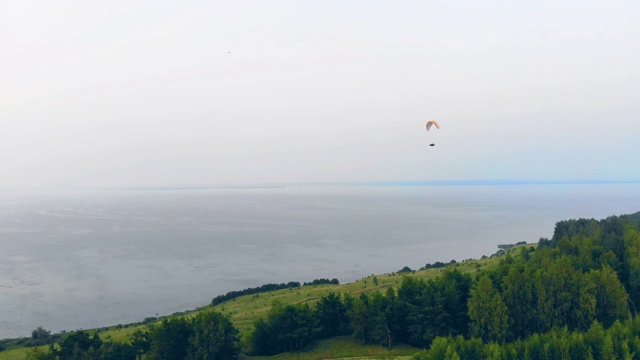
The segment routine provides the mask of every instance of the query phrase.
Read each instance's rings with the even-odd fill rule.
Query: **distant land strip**
[[[192,190],[235,189],[280,189],[290,187],[353,187],[357,186],[386,187],[412,187],[435,186],[491,186],[522,185],[587,185],[591,184],[595,185],[600,184],[640,184],[640,179],[632,180],[615,180],[599,179],[587,180],[583,179],[563,180],[536,180],[490,179],[485,180],[425,180],[403,181],[364,181],[342,182],[312,182],[290,183],[278,183],[226,185],[201,185],[169,186],[133,187],[120,188],[116,190],[133,191],[169,191]]]

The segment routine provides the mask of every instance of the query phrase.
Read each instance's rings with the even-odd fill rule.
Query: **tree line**
[[[604,360],[625,360],[638,359],[640,355],[640,322],[637,318],[626,322],[616,321],[608,329],[596,321],[585,331],[570,331],[567,326],[555,328],[548,332],[540,334],[533,334],[524,339],[501,344],[497,342],[484,342],[479,338],[466,338],[462,336],[437,337],[432,343],[429,349],[414,356],[412,360],[449,360],[472,359],[533,360],[545,359]]]
[[[58,359],[73,360],[134,360],[142,358],[151,360],[172,359],[189,359],[229,360],[237,359],[240,352],[238,330],[234,327],[229,319],[217,312],[208,311],[200,313],[192,319],[181,317],[165,319],[158,325],[150,325],[146,331],[136,330],[127,342],[121,343],[102,341],[96,332],[92,334],[85,331],[78,331],[67,334],[59,343],[50,345],[48,351],[44,351],[34,348],[28,355],[28,359],[39,360],[54,360]]]
[[[347,294],[342,297],[334,293],[321,297],[315,305],[301,304],[274,304],[266,317],[257,320],[250,335],[250,353],[254,355],[272,355],[283,352],[303,350],[307,346],[320,339],[352,334],[364,343],[377,343],[390,348],[398,342],[426,348],[432,339],[439,335],[464,334],[468,326],[467,305],[469,291],[472,281],[470,275],[455,270],[446,272],[440,277],[426,281],[405,277],[397,291],[389,286],[384,293],[379,291],[354,297]]]
[[[340,285],[339,280],[335,278],[330,280],[328,279],[323,278],[319,279],[315,279],[310,282],[304,282],[301,286],[301,283],[293,281],[287,283],[273,284],[266,284],[258,287],[245,289],[237,291],[230,291],[225,294],[214,297],[211,302],[211,305],[214,306],[233,299],[246,295],[250,295],[291,288],[296,288],[302,286],[307,286],[327,284]]]
[[[291,282],[278,284],[265,284],[261,286],[253,288],[248,288],[238,291],[231,291],[223,295],[219,295],[213,298],[210,305],[214,306],[227,301],[246,295],[251,295],[255,294],[262,293],[284,289],[300,287],[301,286],[300,282],[295,282]]]

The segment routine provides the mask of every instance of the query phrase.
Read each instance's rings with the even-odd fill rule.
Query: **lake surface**
[[[0,194],[0,338],[27,336],[38,326],[53,331],[85,329],[140,321],[149,316],[164,315],[205,305],[214,297],[227,292],[274,282],[309,281],[318,278],[338,278],[343,284],[369,275],[396,271],[407,265],[415,270],[428,263],[481,257],[496,252],[498,243],[537,242],[540,237],[551,237],[556,221],[577,218],[601,218],[640,211],[640,184],[546,185],[420,186],[290,186],[278,188],[139,191],[109,191],[57,194]]]

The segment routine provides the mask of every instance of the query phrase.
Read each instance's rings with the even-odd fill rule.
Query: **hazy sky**
[[[595,179],[640,180],[640,1],[328,1],[46,1],[0,0],[0,189],[173,186],[330,181],[370,181],[474,179]],[[440,122],[440,130],[426,132],[424,125],[430,118]]]

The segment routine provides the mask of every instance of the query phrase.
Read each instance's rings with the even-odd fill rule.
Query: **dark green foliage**
[[[571,220],[561,221],[556,224],[553,237],[550,241],[538,244],[545,246],[556,246],[559,241],[563,238],[567,238],[569,239],[574,238],[579,235],[585,237],[598,237],[602,231],[597,220],[591,219],[579,219],[577,220]]]
[[[347,305],[340,299],[339,295],[332,292],[320,299],[316,305],[315,312],[315,316],[318,322],[318,338],[328,338],[343,335],[349,333],[349,319],[347,315]]]
[[[27,337],[11,339],[0,339],[0,352],[9,349],[23,347],[29,347],[47,345],[52,344],[58,341],[63,337],[63,333],[52,334],[48,331],[42,328],[43,327],[39,327],[32,331],[31,337]]]
[[[537,332],[546,332],[556,327],[568,325],[570,329],[586,329],[593,320],[595,311],[595,299],[593,293],[593,285],[581,271],[574,268],[571,259],[563,256],[555,261],[548,263],[543,261],[541,266],[536,272],[536,289],[538,301],[537,316]]]
[[[132,353],[128,354],[130,358],[121,348],[126,346],[120,346],[111,354],[111,347],[107,348],[97,334],[91,336],[88,332],[82,331],[77,331],[67,334],[58,344],[58,346],[50,345],[48,353],[41,353],[37,352],[33,355],[36,359],[43,360],[68,359],[71,360],[98,359],[102,358],[107,359],[112,359],[133,360],[136,356]]]
[[[442,268],[448,265],[452,264],[456,264],[456,260],[452,260],[448,263],[438,262],[433,263],[433,264],[428,263],[421,269],[423,269]]]
[[[276,354],[278,351],[274,345],[272,341],[271,331],[271,327],[264,318],[259,318],[254,324],[254,328],[251,334],[251,347],[250,352],[254,355],[267,355]]]
[[[613,269],[605,265],[599,270],[591,270],[588,275],[595,285],[596,312],[598,321],[602,322],[605,327],[609,327],[617,320],[624,319],[628,314],[628,296],[624,288]]]
[[[319,285],[328,284],[339,285],[339,280],[335,278],[330,280],[328,279],[323,279],[315,279],[311,282],[306,282],[302,285],[304,286]]]
[[[151,341],[149,332],[146,331],[136,330],[133,334],[130,342],[131,346],[136,354],[136,355],[140,356],[147,353],[150,349]]]
[[[266,319],[260,319],[254,325],[255,328],[251,336],[251,352],[256,355],[271,355],[288,351],[299,351],[314,342],[317,338],[317,330],[318,332],[317,320],[308,304],[296,305],[284,305],[276,303],[270,311]]]
[[[369,308],[371,329],[370,336],[371,340],[389,348],[392,347],[401,325],[399,306],[394,290],[388,287],[385,296],[377,291],[372,294],[369,301]]]
[[[610,217],[601,221],[581,219],[558,222],[552,240],[540,239],[538,251],[521,250],[521,256],[516,259],[508,255],[502,259],[498,267],[486,274],[491,281],[476,285],[476,291],[469,303],[469,314],[473,320],[469,331],[486,340],[508,341],[527,338],[537,333],[546,333],[555,328],[566,327],[567,331],[586,331],[597,318],[606,328],[637,313],[636,303],[640,302],[640,239],[638,227],[640,223],[640,213],[628,216]],[[610,356],[605,337],[600,337],[602,344],[590,346],[588,352],[582,345],[562,346],[556,347],[558,353],[540,352],[540,356],[565,357],[567,351],[586,357],[602,358]],[[407,321],[429,314],[429,308],[413,309]],[[402,299],[405,293],[416,293],[416,284],[405,283],[406,288],[398,293]],[[507,308],[508,318],[505,326],[491,326],[492,323],[505,324],[501,311],[495,310]],[[630,344],[621,345],[617,358],[629,353],[626,349]],[[536,352],[541,349],[532,348],[531,351]],[[501,328],[509,329],[505,334]],[[506,357],[512,349],[507,349]]]
[[[233,326],[228,318],[216,312],[202,312],[195,317],[192,322],[192,334],[188,341],[189,342],[188,353],[188,359],[199,360],[215,360],[236,359],[239,353],[238,340],[238,332]]]
[[[306,305],[287,305],[275,304],[267,316],[255,322],[251,338],[251,352],[256,355],[271,355],[287,351],[297,351],[319,338],[331,337],[351,332],[364,343],[377,343],[390,348],[399,342],[427,348],[433,338],[440,335],[461,335],[468,332],[469,318],[467,314],[467,305],[472,281],[470,275],[454,270],[445,272],[441,277],[427,281],[405,277],[397,292],[392,288],[387,288],[384,293],[378,291],[368,294],[361,294],[358,298],[345,297],[343,302],[337,295],[332,293],[320,299],[312,312]]]
[[[174,359],[182,359],[186,358],[189,345],[188,341],[192,334],[193,330],[187,320],[183,318],[176,318],[172,319],[166,319],[158,326],[151,329],[150,334],[151,344],[148,356],[149,359],[165,360]]]
[[[147,317],[141,322],[144,324],[146,324],[154,322],[159,319],[156,318],[158,317]]]
[[[49,338],[51,336],[50,331],[48,331],[42,328],[43,327],[38,327],[38,328],[32,331],[32,339],[37,340],[45,340]]]
[[[349,317],[351,327],[355,336],[361,339],[363,344],[368,340],[371,326],[371,317],[369,309],[369,298],[365,294],[361,294],[358,298],[353,299],[347,313]]]
[[[48,352],[34,351],[30,354],[31,358],[39,360],[69,359],[74,360],[133,360],[142,358],[149,359],[206,359],[210,360],[221,359],[237,359],[239,354],[238,339],[238,331],[234,328],[229,319],[218,313],[212,312],[203,312],[190,321],[183,318],[166,319],[159,326],[151,328],[149,332],[138,330],[133,333],[128,343],[117,343],[103,342],[96,333],[91,337],[88,332],[78,331],[69,334],[56,346],[51,345]]]
[[[510,265],[509,271],[505,276],[502,265],[489,275],[495,280],[500,279],[501,293],[508,308],[512,338],[522,338],[537,332],[546,332],[557,326],[568,326],[569,330],[586,330],[595,318],[608,327],[617,320],[623,320],[636,313],[634,296],[640,296],[640,239],[638,235],[637,222],[630,222],[627,217],[611,217],[599,222],[595,220],[574,220],[559,222],[552,240],[541,239],[539,250],[531,254],[528,260],[523,259]]]
[[[104,343],[97,352],[95,359],[106,360],[132,360],[136,359],[136,351],[133,347],[128,344],[112,343]],[[91,357],[87,356],[86,359],[91,359]]]
[[[636,359],[640,353],[640,339],[636,330],[639,326],[638,320],[624,322],[615,322],[611,328],[605,330],[599,323],[594,323],[586,333],[572,332],[565,327],[561,328],[556,328],[552,331],[540,334],[534,334],[526,339],[500,345],[494,342],[484,343],[475,338],[467,339],[460,337],[439,337],[434,340],[429,350],[421,352],[412,359],[417,360],[446,359],[589,359],[603,360],[624,359]]]
[[[636,303],[640,302],[640,212],[632,215],[608,218],[600,221],[583,219],[558,222],[552,240],[540,239],[538,251],[532,252],[522,250],[519,260],[505,258],[496,269],[490,272],[475,285],[469,304],[469,314],[472,320],[471,333],[484,339],[483,358],[554,359],[566,358],[579,359],[629,359],[640,357],[640,325],[637,320],[628,321],[629,317],[637,314]],[[451,358],[459,355],[463,347],[451,338],[438,338],[433,343],[431,351],[417,358]],[[501,297],[508,312],[508,334],[501,333],[502,326],[491,326],[492,322],[504,323],[496,309],[503,309],[498,297]],[[501,344],[487,342],[491,340],[514,342]]]
[[[427,281],[416,280],[411,278],[404,278],[402,283],[398,290],[398,296],[401,303],[399,306],[403,311],[405,315],[402,320],[398,336],[398,340],[414,346],[426,347],[435,336],[466,334],[468,327],[469,319],[467,313],[467,303],[472,280],[468,274],[463,274],[456,270],[446,272],[440,277]]]
[[[536,330],[538,303],[536,284],[531,268],[524,266],[512,266],[507,275],[502,279],[503,297],[505,304],[508,309],[510,321],[510,335],[516,338],[526,337],[536,332]]]
[[[485,342],[495,341],[501,343],[507,339],[508,333],[508,310],[499,292],[494,287],[491,281],[488,277],[482,277],[471,292],[471,296],[469,300],[469,316],[471,320],[470,330],[472,336],[480,338]]]
[[[640,212],[635,214],[622,216],[612,216],[600,221],[583,219],[562,221],[557,224],[552,240],[545,242],[545,246],[550,248],[556,247],[560,253],[577,257],[575,262],[584,273],[592,269],[597,269],[607,266],[612,268],[628,293],[632,309],[635,312],[635,304],[640,302],[640,245],[639,224]]]
[[[101,347],[102,341],[96,333],[92,337],[86,331],[77,331],[70,334],[63,338],[63,340],[59,342],[59,349],[55,355],[65,359],[79,358],[80,353],[89,351],[90,349],[97,350]]]
[[[276,329],[280,330],[276,338],[276,342],[280,348],[289,351],[298,351],[302,349],[313,342],[316,338],[317,325],[311,309],[306,303],[302,305],[287,305],[282,310],[281,315],[275,325]]]
[[[138,355],[146,352],[148,359],[236,359],[239,353],[238,340],[238,332],[227,317],[215,312],[204,312],[197,315],[194,319],[190,320],[183,318],[165,319],[158,327],[152,327],[147,336],[144,332],[135,332],[130,345],[136,349]]]

